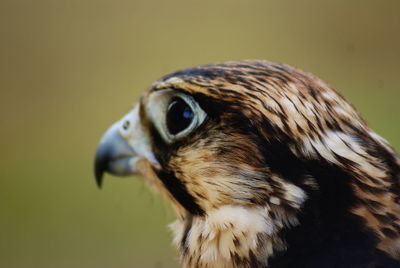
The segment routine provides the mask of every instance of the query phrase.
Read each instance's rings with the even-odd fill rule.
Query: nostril
[[[126,120],[123,124],[122,128],[125,130],[128,130],[130,126],[130,121],[128,120]]]

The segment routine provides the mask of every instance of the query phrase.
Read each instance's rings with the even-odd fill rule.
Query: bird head
[[[257,241],[252,250],[255,262],[288,248],[290,238],[282,236],[283,230],[297,228],[306,222],[317,231],[323,233],[327,227],[320,227],[319,223],[332,222],[336,216],[348,224],[354,220],[369,229],[382,240],[388,237],[387,232],[398,232],[384,220],[390,211],[385,212],[379,217],[377,207],[396,207],[392,178],[398,171],[397,159],[388,144],[368,128],[364,121],[348,102],[333,89],[317,77],[286,65],[262,61],[241,61],[202,66],[176,72],[166,76],[155,82],[144,92],[135,108],[111,127],[102,138],[96,155],[95,172],[97,183],[101,185],[104,171],[116,175],[141,174],[172,202],[181,224],[175,228],[177,244],[183,252],[196,251],[190,247],[195,241],[195,231],[191,228],[205,219],[211,226],[198,228],[199,237],[205,237],[204,230],[229,226],[237,231],[234,236],[251,226],[255,233],[246,233]],[[227,258],[237,255],[237,260],[246,259],[250,263],[250,253],[230,248],[236,241],[227,242],[228,253],[218,250]],[[390,247],[393,236],[382,247]],[[264,248],[262,253],[257,253],[260,245]],[[269,239],[262,238],[260,234],[265,234]]]
[[[265,70],[262,62],[258,63],[260,70],[255,69],[257,63],[245,62],[239,64],[230,63],[213,66],[207,66],[181,71],[163,78],[146,90],[133,110],[112,126],[102,139],[96,157],[96,179],[100,186],[104,172],[119,175],[138,173],[159,181],[162,188],[178,207],[192,214],[199,215],[225,205],[251,206],[264,204],[271,201],[276,203],[281,202],[297,208],[305,198],[303,191],[296,184],[307,178],[297,178],[297,183],[284,179],[283,174],[290,173],[293,155],[289,148],[296,143],[294,135],[300,129],[309,130],[310,124],[316,124],[314,113],[308,113],[310,121],[296,122],[297,110],[290,110],[289,95],[298,98],[295,87],[287,87],[287,93],[273,86],[268,92],[267,71],[274,77],[271,81],[280,84],[284,72],[275,65],[275,69]]]

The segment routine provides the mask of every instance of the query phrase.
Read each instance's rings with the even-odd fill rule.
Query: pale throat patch
[[[251,207],[237,206],[227,205],[211,211],[205,216],[193,216],[190,221],[178,220],[171,224],[170,227],[174,234],[174,242],[181,252],[181,260],[184,267],[191,267],[194,265],[200,267],[232,267],[233,259],[239,259],[248,260],[255,257],[262,265],[267,265],[268,258],[274,255],[275,250],[281,251],[286,249],[284,241],[278,236],[278,232],[285,227],[292,227],[298,224],[298,222],[295,215],[288,215],[278,204],[278,199],[272,198],[274,202],[270,205]],[[304,202],[306,198],[305,194],[300,188],[296,189],[291,188],[293,195],[292,200],[295,199],[296,203],[300,204]],[[275,216],[271,217],[271,206],[274,206]]]

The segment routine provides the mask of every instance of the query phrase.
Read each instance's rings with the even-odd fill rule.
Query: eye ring
[[[207,115],[200,106],[198,102],[189,94],[171,89],[161,89],[153,92],[149,95],[145,104],[146,114],[158,132],[166,143],[170,144],[183,138],[194,131],[203,123],[207,116]]]

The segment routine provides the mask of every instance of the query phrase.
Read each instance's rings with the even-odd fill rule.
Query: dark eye
[[[193,119],[194,115],[192,110],[186,102],[180,98],[176,98],[178,97],[172,99],[169,105],[167,110],[166,121],[166,125],[170,134],[175,135],[184,130],[190,125]]]

